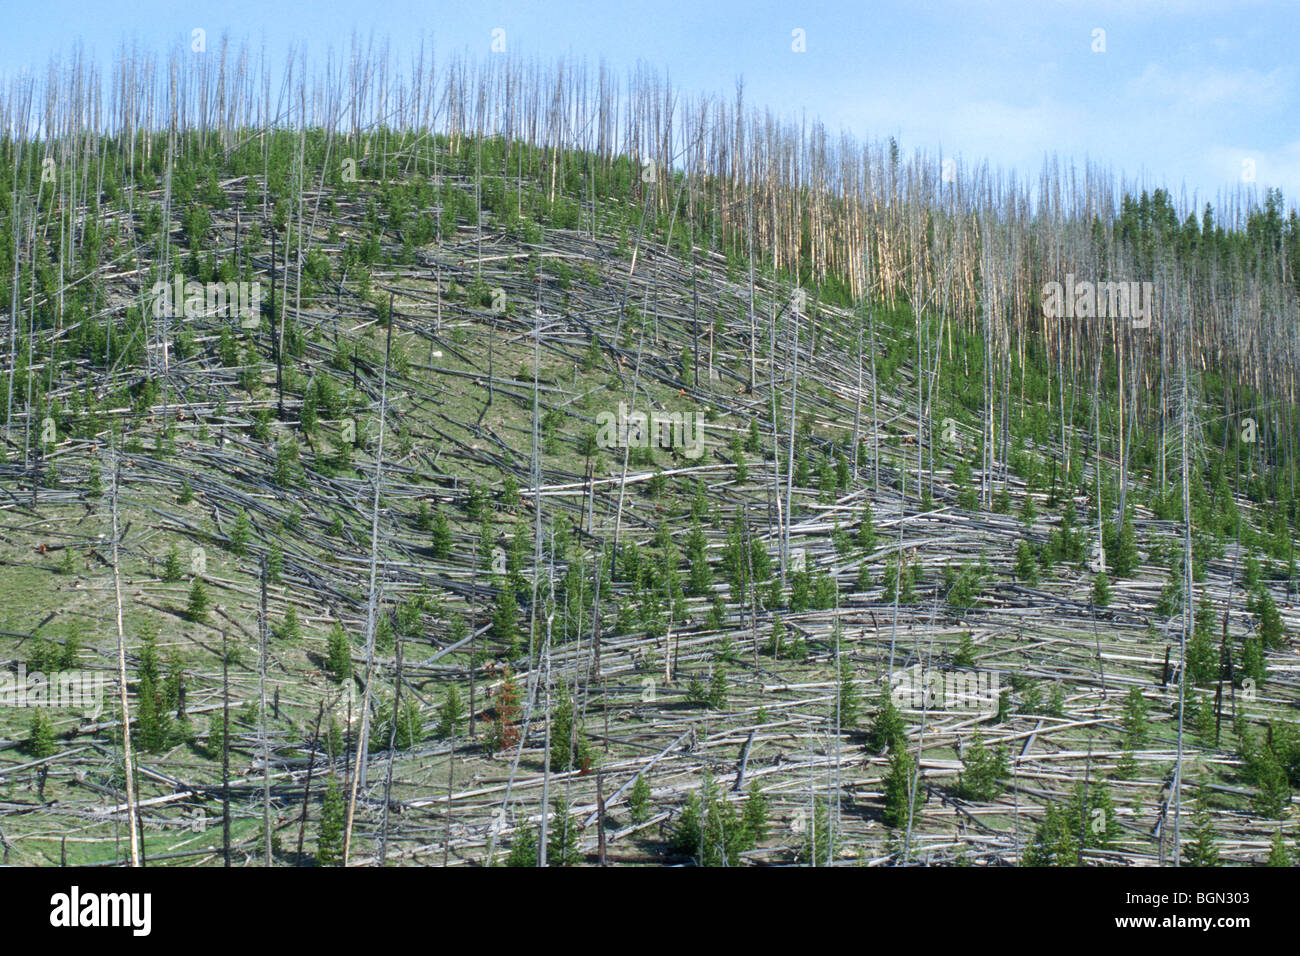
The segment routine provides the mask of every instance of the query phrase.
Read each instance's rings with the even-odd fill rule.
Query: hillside
[[[149,865],[245,864],[318,865],[347,864],[475,864],[557,862],[752,864],[1147,865],[1170,861],[1257,864],[1295,853],[1300,758],[1294,411],[1288,332],[1217,362],[1211,340],[1274,317],[1194,325],[1164,296],[1152,327],[1091,319],[1067,335],[994,257],[994,239],[959,258],[961,209],[899,214],[896,238],[926,234],[924,266],[886,282],[880,241],[866,284],[811,248],[783,261],[724,206],[715,180],[612,153],[486,135],[236,129],[117,136],[43,182],[40,144],[0,149],[9,199],[0,221],[9,364],[0,499],[0,656],[11,671],[61,673],[95,692],[100,708],[0,707],[0,835],[10,864],[103,863],[130,860],[132,803]],[[1209,225],[1176,263],[1266,255],[1268,236]],[[1134,257],[1160,262],[1162,196],[1133,205]],[[128,787],[118,684],[119,645],[127,679],[133,779]],[[1251,222],[1276,225],[1281,263],[1297,246],[1271,206]],[[258,293],[246,314],[219,299],[243,282]]]

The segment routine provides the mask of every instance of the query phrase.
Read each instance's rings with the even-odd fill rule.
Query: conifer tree
[[[1023,539],[1018,543],[1014,568],[1015,574],[1018,580],[1027,584],[1034,585],[1038,584],[1038,568],[1031,545]]]
[[[63,648],[59,656],[58,666],[60,670],[71,670],[77,667],[81,646],[81,634],[79,625],[74,624],[69,630],[65,639]]]
[[[335,622],[331,626],[327,640],[327,651],[326,670],[334,681],[341,682],[349,678],[352,672],[351,659],[351,647],[341,623]]]
[[[169,548],[164,564],[162,575],[162,581],[169,583],[174,583],[181,580],[183,576],[183,569],[178,554],[174,545]]]
[[[440,505],[435,507],[431,522],[430,532],[431,540],[431,549],[435,557],[441,560],[445,560],[450,556],[452,544],[452,535],[449,523]]]
[[[273,543],[268,547],[267,560],[267,577],[268,583],[279,585],[282,581],[284,564],[283,551],[279,543]]]
[[[873,511],[869,502],[864,502],[863,509],[856,538],[858,547],[868,552],[875,548],[876,536]]]
[[[888,826],[899,829],[907,827],[909,821],[909,804],[911,809],[911,818],[913,825],[919,814],[922,794],[919,780],[914,783],[912,779],[915,763],[909,752],[901,748],[891,749],[888,771],[884,780],[884,820]],[[909,792],[913,802],[909,803]]]
[[[1194,619],[1193,636],[1186,649],[1186,664],[1188,681],[1194,686],[1201,687],[1211,686],[1219,677],[1220,654],[1214,639],[1213,627],[1214,619],[1213,610],[1207,595],[1203,593],[1201,601]]]
[[[321,817],[319,827],[316,860],[318,866],[338,866],[342,861],[343,839],[346,807],[344,798],[334,774],[331,772],[322,801]]]
[[[519,633],[517,604],[512,586],[508,584],[500,590],[492,619],[492,633],[494,638],[503,644],[508,655],[514,657],[518,652]]]
[[[208,606],[208,598],[201,578],[195,577],[190,590],[186,612],[186,618],[193,623],[200,623],[205,620]]]
[[[870,746],[879,751],[888,748],[892,753],[904,749],[906,744],[906,726],[902,716],[892,699],[890,690],[887,685],[878,697],[877,708],[869,733]]]
[[[1036,827],[1033,840],[1026,848],[1022,861],[1022,865],[1035,867],[1050,866],[1075,866],[1079,864],[1080,852],[1076,823],[1067,809],[1050,802],[1045,808],[1043,821]]]
[[[1055,717],[1060,717],[1064,716],[1064,691],[1062,685],[1058,682],[1054,682],[1049,692],[1048,699],[1045,709],[1047,715]]]
[[[562,694],[556,702],[551,715],[551,768],[553,772],[566,772],[572,769],[586,772],[594,762],[594,753],[581,726],[575,726],[573,700],[566,694]]]
[[[710,592],[713,582],[713,576],[707,553],[707,543],[699,522],[695,521],[687,538],[686,553],[690,568],[687,587],[692,595],[703,595]]]
[[[1139,556],[1136,549],[1135,534],[1131,516],[1126,514],[1112,548],[1108,554],[1111,569],[1117,578],[1129,576],[1139,565]]]
[[[965,798],[982,802],[988,802],[996,798],[1004,789],[1004,780],[1010,775],[1005,753],[1001,748],[990,748],[985,745],[982,734],[976,733],[966,747],[963,756],[963,769],[958,780],[958,792]]]
[[[1027,529],[1032,527],[1037,517],[1037,511],[1032,494],[1026,493],[1023,498],[1022,505],[1020,512],[1020,519],[1022,523]]]
[[[1263,683],[1267,677],[1266,659],[1259,638],[1251,634],[1244,641],[1242,646],[1240,671],[1242,677],[1251,679],[1258,685]]]
[[[1105,572],[1100,572],[1095,576],[1092,597],[1093,603],[1100,607],[1105,607],[1109,605],[1110,601],[1110,594],[1108,578]]]
[[[300,625],[296,609],[293,605],[289,605],[279,624],[275,629],[275,635],[280,641],[291,642],[296,641],[300,636]]]
[[[134,729],[141,749],[150,752],[161,752],[167,745],[171,736],[168,709],[162,691],[162,680],[156,647],[156,635],[151,627],[142,633],[137,693],[139,700],[137,718]]]
[[[707,694],[707,705],[716,710],[725,710],[727,706],[728,684],[725,668],[718,664],[713,669]]]
[[[1285,842],[1282,829],[1279,827],[1275,832],[1271,843],[1270,852],[1266,864],[1271,867],[1291,867],[1293,863],[1292,852]]]
[[[834,856],[838,848],[833,844],[830,829],[830,818],[827,801],[819,796],[813,803],[812,819],[805,821],[802,837],[802,843],[798,855],[799,862],[808,866],[825,866],[828,858]]]
[[[737,485],[742,485],[748,481],[748,466],[745,458],[744,441],[742,436],[738,433],[732,436],[730,447],[730,453],[735,466],[734,471],[734,480]]]
[[[25,744],[26,753],[35,759],[43,759],[53,756],[57,749],[55,733],[51,719],[44,709],[38,706],[35,710],[30,725],[28,738]]]
[[[630,818],[634,824],[643,823],[650,815],[650,807],[651,789],[644,774],[639,774],[629,791],[627,800]]]
[[[1080,784],[1076,786],[1069,808],[1070,817],[1076,821],[1077,831],[1080,835],[1081,846],[1085,848],[1104,848],[1120,834],[1109,788],[1104,783]]]
[[[769,639],[764,651],[776,659],[782,656],[785,633],[785,628],[782,617],[778,614],[773,616]]]
[[[1138,768],[1133,749],[1129,744],[1124,743],[1120,757],[1116,763],[1114,774],[1117,779],[1124,780],[1131,780],[1136,776]]]
[[[237,512],[229,536],[229,551],[238,556],[243,556],[246,552],[251,533],[251,525],[246,511],[241,507]]]
[[[438,711],[438,721],[435,732],[439,738],[450,738],[459,734],[460,730],[466,719],[466,712],[457,686],[453,683],[446,688]]]
[[[839,671],[838,694],[838,715],[839,725],[842,731],[852,730],[857,727],[861,719],[861,702],[854,680],[851,667],[847,660],[841,660]]]
[[[810,579],[807,571],[793,571],[790,576],[790,608],[793,613],[798,613],[808,610],[810,603]]]
[[[515,724],[519,713],[519,692],[511,670],[507,667],[502,681],[493,696],[493,718],[484,744],[489,754],[499,753],[512,746],[519,740],[520,733]]]
[[[574,866],[582,863],[582,856],[579,849],[580,826],[578,820],[572,813],[557,807],[553,817],[549,822],[547,843],[548,847],[547,862],[549,866]]]
[[[768,830],[767,815],[767,801],[757,784],[751,784],[748,791],[748,795],[742,810],[742,824],[746,833],[745,840],[751,847],[766,838]]]
[[[207,743],[206,741],[205,750],[209,758],[216,760],[220,759],[223,751],[225,736],[225,730],[223,716],[220,710],[209,712]]]
[[[1241,740],[1240,747],[1246,776],[1255,789],[1250,802],[1256,812],[1266,817],[1281,820],[1290,804],[1291,794],[1286,764],[1295,759],[1291,754],[1278,755],[1279,745],[1286,745],[1291,738],[1275,724],[1268,735],[1247,733]]]
[[[1193,818],[1192,839],[1183,846],[1183,865],[1194,867],[1214,867],[1219,865],[1220,857],[1212,819],[1209,811],[1206,792],[1202,787],[1198,793],[1195,812]]]
[[[958,647],[953,657],[953,666],[964,668],[970,668],[975,666],[975,647],[971,634],[968,630],[959,636]]]
[[[744,813],[737,813],[736,808],[720,793],[711,775],[706,772],[700,793],[689,793],[669,838],[669,851],[677,855],[688,856],[701,866],[739,865],[739,854],[753,848],[766,826],[765,802],[754,801],[754,790],[751,786]]]
[[[1270,592],[1265,589],[1260,589],[1255,604],[1255,613],[1258,619],[1260,639],[1264,647],[1270,650],[1282,650],[1285,645],[1285,630],[1280,613]]]
[[[1141,748],[1148,740],[1148,706],[1139,687],[1131,687],[1125,698],[1120,722],[1125,745],[1130,748]]]

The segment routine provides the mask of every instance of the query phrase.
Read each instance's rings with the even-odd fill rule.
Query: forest
[[[1045,163],[1037,182],[780,117],[744,97],[679,91],[653,72],[501,57],[399,61],[382,45],[359,43],[322,63],[291,56],[281,76],[248,48],[225,41],[206,56],[121,49],[106,72],[79,53],[0,92],[0,254],[4,411],[0,470],[0,853],[16,865],[1294,866],[1300,859],[1296,537],[1300,526],[1300,214],[1278,191],[1245,189],[1197,205],[1098,167]],[[25,703],[15,687],[54,693],[60,682],[98,698],[63,707]]]

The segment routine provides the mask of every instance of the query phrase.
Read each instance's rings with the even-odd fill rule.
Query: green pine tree
[[[1125,745],[1134,749],[1142,747],[1148,740],[1148,706],[1139,687],[1131,687],[1125,699],[1120,723]]]
[[[1018,545],[1014,567],[1016,578],[1023,583],[1034,585],[1038,584],[1038,566],[1031,546],[1027,540],[1021,540]]]
[[[990,748],[985,745],[981,734],[975,733],[966,748],[963,757],[963,769],[958,780],[958,791],[964,798],[987,803],[995,799],[1004,789],[1004,782],[1009,773],[1005,752],[1000,748]]]
[[[551,717],[551,768],[553,772],[566,772],[572,769],[588,771],[594,763],[595,754],[580,724],[575,726],[573,700],[566,694],[561,694],[553,709]]]
[[[649,818],[651,810],[650,800],[651,796],[651,789],[644,774],[639,774],[629,791],[627,801],[630,818],[634,824],[640,824]]]
[[[1021,865],[1038,867],[1047,866],[1077,866],[1081,857],[1077,831],[1077,822],[1068,810],[1051,802],[1045,807],[1043,821],[1037,826],[1032,840],[1025,850]]]
[[[716,710],[725,710],[727,706],[728,684],[725,668],[719,664],[714,666],[706,698],[708,706]]]
[[[1103,783],[1086,784],[1081,783],[1076,786],[1069,808],[1069,816],[1074,821],[1084,848],[1106,848],[1120,833],[1109,788]]]
[[[811,820],[805,821],[802,837],[802,843],[797,856],[800,863],[809,866],[826,866],[828,858],[833,858],[838,849],[838,841],[832,841],[829,810],[825,799],[819,797],[814,802]]]
[[[24,747],[28,755],[35,759],[43,759],[53,756],[57,750],[56,738],[51,718],[42,708],[36,707],[30,724],[28,737]]]
[[[1212,819],[1209,812],[1206,793],[1203,787],[1198,793],[1193,821],[1191,839],[1183,847],[1183,865],[1194,867],[1214,867],[1219,865],[1220,858]]]
[[[1264,647],[1271,650],[1282,650],[1285,646],[1285,631],[1281,616],[1273,597],[1266,589],[1260,589],[1255,604],[1255,613],[1259,622],[1259,635]]]
[[[1136,547],[1134,527],[1130,515],[1126,514],[1121,526],[1110,555],[1110,562],[1111,568],[1117,578],[1130,576],[1138,567],[1140,560]]]
[[[268,547],[267,562],[267,583],[278,584],[282,582],[284,562],[282,547],[277,543],[273,543]]]
[[[876,532],[874,526],[874,517],[870,502],[865,502],[857,533],[857,543],[858,547],[868,552],[874,549],[876,540]]]
[[[514,657],[518,652],[519,628],[517,619],[518,613],[516,600],[512,587],[506,586],[500,591],[492,619],[492,633],[494,638],[503,644],[509,656]]]
[[[915,763],[911,755],[905,749],[899,748],[891,751],[888,771],[884,780],[884,819],[887,825],[894,828],[904,828],[909,824],[909,805],[913,825],[919,815],[922,793],[920,782],[912,779]],[[912,802],[909,804],[908,794],[912,793]]]
[[[766,838],[768,831],[767,816],[768,812],[766,799],[757,784],[751,784],[748,791],[748,795],[742,810],[742,825],[746,834],[745,839],[751,846],[759,843]]]
[[[246,553],[249,540],[251,536],[251,524],[245,510],[241,507],[237,512],[229,536],[229,551],[238,556],[242,556]]]
[[[1099,607],[1105,607],[1109,605],[1111,598],[1108,578],[1105,572],[1100,572],[1095,576],[1092,597],[1093,603]]]
[[[839,725],[842,730],[851,730],[857,727],[861,720],[861,700],[855,685],[851,667],[848,661],[841,659],[839,671],[838,696],[838,713]]]
[[[436,558],[444,560],[450,556],[452,544],[452,533],[448,521],[439,504],[434,510],[430,526],[431,548]]]
[[[334,622],[331,626],[327,640],[327,649],[326,670],[334,681],[341,682],[349,678],[352,672],[350,643],[341,624]]]
[[[196,577],[193,582],[189,594],[186,612],[186,619],[194,623],[200,623],[205,620],[208,606],[208,598],[201,578]]]
[[[519,831],[515,836],[505,862],[505,867],[536,867],[539,861],[538,846],[538,828],[528,826]]]
[[[960,668],[973,668],[975,664],[975,647],[971,633],[968,631],[961,634],[958,641],[958,647],[953,657],[953,665]]]
[[[887,748],[892,752],[903,750],[906,744],[906,727],[903,717],[893,702],[889,687],[886,685],[879,696],[876,710],[868,736],[870,746],[877,751]]]
[[[209,712],[207,742],[205,748],[206,753],[210,759],[217,760],[221,758],[225,739],[225,730],[223,714],[220,710]]]
[[[1267,678],[1267,672],[1266,659],[1259,639],[1252,634],[1246,638],[1242,645],[1241,660],[1241,675],[1254,681],[1256,685],[1262,684]]]
[[[438,737],[446,739],[458,735],[467,715],[457,686],[453,683],[448,686],[444,693],[438,712],[438,721],[435,731]]]
[[[1266,865],[1273,867],[1290,867],[1294,864],[1291,851],[1285,842],[1282,829],[1280,827],[1275,831]]]
[[[1064,691],[1061,684],[1058,682],[1053,684],[1049,692],[1048,699],[1045,710],[1048,716],[1060,717],[1064,717]]]
[[[317,866],[339,866],[342,861],[343,842],[346,808],[344,798],[336,779],[331,771],[323,798],[316,856]]]
[[[300,636],[301,628],[296,609],[293,605],[289,605],[279,625],[272,629],[278,639],[285,642],[295,642]]]
[[[173,544],[169,549],[164,563],[164,567],[162,573],[162,581],[169,583],[174,583],[181,580],[184,572],[176,549]]]

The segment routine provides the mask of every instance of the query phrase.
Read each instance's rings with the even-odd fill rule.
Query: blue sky
[[[164,53],[202,26],[213,44],[223,31],[277,56],[293,45],[314,56],[346,48],[351,32],[389,38],[395,51],[411,50],[421,33],[437,51],[488,54],[493,28],[505,29],[508,54],[545,59],[566,54],[623,69],[645,60],[687,91],[732,95],[736,78],[744,75],[748,103],[821,118],[831,130],[847,129],[862,139],[895,136],[906,151],[921,148],[1037,176],[1045,156],[1094,161],[1201,203],[1241,183],[1244,160],[1253,162],[1257,188],[1280,186],[1291,204],[1300,193],[1300,78],[1294,54],[1300,8],[1293,0],[988,0],[869,0],[819,3],[656,0],[652,2],[517,0],[274,3],[267,0],[101,3],[80,0],[0,1],[6,6],[0,38],[0,74],[44,68],[51,54],[67,53],[77,41],[104,63],[125,38]],[[792,52],[792,30],[805,30],[806,53]],[[1105,30],[1105,52],[1093,52],[1096,29]]]

